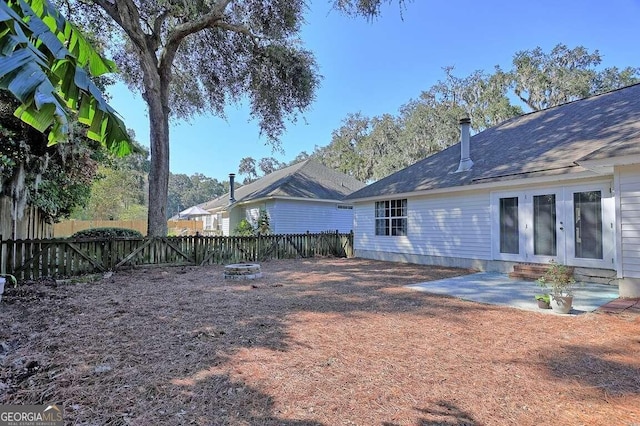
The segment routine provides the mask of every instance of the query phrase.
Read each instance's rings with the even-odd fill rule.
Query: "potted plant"
[[[573,269],[552,260],[549,267],[542,277],[537,280],[538,284],[543,288],[550,290],[550,304],[554,312],[566,314],[572,309],[573,293],[576,283],[573,277]]]
[[[1,301],[3,293],[4,293],[4,289],[6,281],[6,278],[9,278],[9,281],[13,283],[14,287],[17,285],[17,281],[15,277],[13,275],[7,274],[0,274],[0,301]]]
[[[534,296],[537,302],[540,309],[551,309],[550,302],[550,295],[545,293],[546,294],[537,294]]]

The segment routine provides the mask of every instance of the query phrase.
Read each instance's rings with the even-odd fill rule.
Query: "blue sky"
[[[396,4],[384,8],[382,17],[373,22],[343,16],[330,9],[330,0],[312,0],[302,36],[306,47],[315,53],[323,79],[314,104],[296,123],[289,123],[281,140],[284,153],[274,152],[259,135],[258,123],[250,120],[248,109],[241,105],[228,105],[226,121],[209,115],[194,117],[189,123],[175,122],[171,124],[170,169],[172,173],[203,174],[223,181],[232,172],[236,173],[241,158],[250,156],[256,159],[272,156],[281,161],[290,161],[303,151],[312,152],[315,146],[326,146],[331,140],[331,134],[349,113],[361,112],[366,115],[396,114],[399,108],[444,77],[443,66],[455,65],[455,75],[465,77],[475,70],[492,71],[495,65],[509,69],[514,52],[541,47],[546,53],[560,42],[572,48],[581,45],[591,50],[598,49],[603,57],[603,66],[640,67],[640,0],[539,0],[533,1],[501,0],[469,1],[458,0],[440,1],[415,0],[401,13]],[[124,117],[126,126],[135,130],[137,139],[145,145],[149,145],[149,128],[145,105],[140,96],[120,84],[110,90],[112,97],[111,105]]]

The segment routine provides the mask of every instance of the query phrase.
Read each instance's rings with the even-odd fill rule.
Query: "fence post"
[[[255,250],[254,254],[254,258],[252,261],[256,262],[259,261],[260,255],[261,239],[261,235],[262,234],[258,233],[257,238]]]
[[[111,264],[111,246],[110,241],[111,243],[111,238],[109,237],[102,242],[103,253],[102,254],[102,263],[104,267],[107,271],[112,269]]]
[[[200,236],[198,232],[196,232],[194,239],[194,264],[197,266],[199,263],[198,254],[199,248],[199,244]]]
[[[352,229],[348,235],[349,247],[349,252],[348,257],[353,257],[354,255],[354,233]]]

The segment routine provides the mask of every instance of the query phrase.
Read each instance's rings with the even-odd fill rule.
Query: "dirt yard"
[[[462,274],[468,271],[353,259],[318,259],[262,263],[264,277],[257,281],[223,281],[223,266],[130,270],[96,282],[57,284],[45,281],[8,289],[0,306],[0,404],[63,403],[67,424],[112,425],[526,425],[548,424],[585,425],[640,425],[640,317],[594,313],[572,316],[551,315],[469,302],[407,290],[403,285]]]

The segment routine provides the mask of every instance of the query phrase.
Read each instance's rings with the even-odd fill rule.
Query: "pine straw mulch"
[[[631,316],[590,313],[577,316],[552,315],[469,302],[407,290],[402,285],[463,274],[469,271],[355,259],[312,259],[262,263],[264,277],[258,281],[232,282],[223,280],[223,266],[143,269],[118,272],[109,278],[90,283],[58,284],[44,281],[8,290],[0,306],[0,404],[62,403],[69,424],[148,425],[532,425],[537,424],[640,425],[640,318]]]

